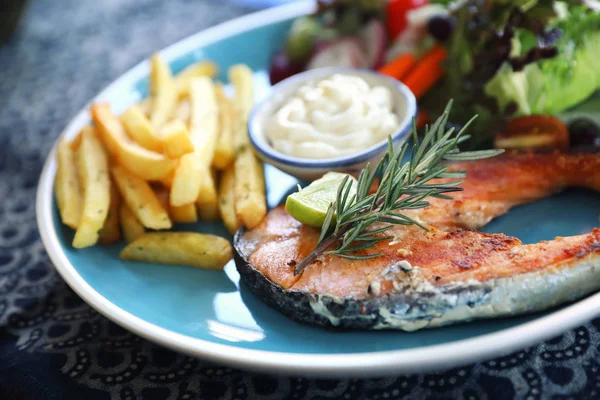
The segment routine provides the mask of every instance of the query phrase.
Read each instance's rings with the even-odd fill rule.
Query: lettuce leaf
[[[596,91],[595,93],[583,102],[559,114],[557,116],[567,124],[577,119],[585,118],[591,120],[598,126],[600,126],[600,91]]]
[[[567,18],[556,21],[556,27],[563,32],[562,37],[555,43],[559,50],[559,56],[553,59],[539,62],[539,70],[543,77],[543,84],[539,98],[531,107],[532,113],[555,114],[583,101],[593,94],[600,86],[600,64],[597,58],[600,53],[600,13],[592,11],[582,6],[570,8]]]
[[[524,71],[514,72],[505,63],[498,72],[486,85],[486,93],[496,99],[501,107],[512,103],[517,105],[516,115],[539,114],[556,114],[582,102],[600,88],[600,64],[597,60],[597,56],[600,52],[600,13],[594,12],[583,6],[565,8],[566,14],[552,22],[551,27],[561,30],[562,34],[555,44],[558,50],[558,57],[546,60],[540,60],[536,64],[528,65]],[[521,54],[529,49],[535,40],[529,32],[522,31],[518,36]]]
[[[528,96],[529,91],[528,86],[527,72],[531,71],[531,65],[526,67],[523,71],[514,72],[508,63],[504,63],[493,78],[489,81],[485,87],[486,94],[493,97],[497,100],[500,109],[506,109],[512,103],[517,106],[516,114],[531,114],[530,99]]]
[[[516,102],[524,106],[528,104],[529,98],[528,92],[522,90],[523,74],[512,76],[512,71],[524,71],[527,66],[540,60],[555,57],[558,51],[554,45],[558,31],[547,29],[552,19],[556,18],[553,0],[464,0],[457,8],[453,8],[450,15],[456,21],[454,33],[445,44],[449,54],[444,64],[446,73],[443,81],[427,94],[420,102],[421,107],[433,116],[439,115],[445,107],[444,102],[449,98],[454,99],[452,121],[458,124],[464,124],[475,114],[479,115],[473,126],[473,131],[478,133],[465,146],[476,147],[483,146],[491,137],[491,126],[502,124],[507,115],[511,115],[517,107]],[[513,46],[520,44],[516,39],[519,31],[529,32],[533,40],[530,46],[521,52],[515,52]],[[500,75],[493,85],[488,89],[486,85],[498,75]],[[508,80],[499,79],[505,76]],[[502,67],[506,63],[509,67]]]

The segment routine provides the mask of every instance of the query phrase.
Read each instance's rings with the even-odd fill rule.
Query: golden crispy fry
[[[189,223],[196,222],[198,218],[197,213],[196,205],[193,203],[187,204],[180,206],[171,206],[169,199],[170,196],[169,191],[164,188],[155,188],[154,190],[159,201],[165,210],[168,210],[170,216],[172,221],[176,223]]]
[[[122,165],[132,172],[144,179],[149,180],[160,180],[168,176],[174,170],[177,165],[177,161],[168,158],[161,154],[146,149],[131,140],[125,132],[124,128],[118,118],[112,113],[108,104],[102,103],[92,105],[91,111],[93,119],[100,133],[104,143],[109,153]]]
[[[219,213],[224,224],[226,226],[230,233],[234,234],[240,227],[235,210],[235,168],[233,165],[225,169],[221,177],[219,188]]]
[[[202,174],[201,188],[200,193],[196,202],[198,207],[199,217],[204,221],[216,221],[219,217],[217,189],[216,183],[217,179],[215,171],[208,171]]]
[[[156,134],[149,120],[140,109],[138,106],[130,106],[121,116],[121,120],[127,132],[133,139],[133,140],[146,149],[160,153],[163,149],[161,138]]]
[[[152,98],[150,97],[146,97],[136,105],[142,111],[144,115],[148,118],[150,117],[151,111],[152,101],[151,103]]]
[[[234,106],[237,117],[234,128],[237,153],[235,163],[235,208],[238,219],[245,227],[252,228],[257,226],[266,214],[266,207],[265,186],[263,164],[259,161],[251,150],[247,130],[247,120],[254,101],[253,90],[252,72],[246,65],[237,65],[229,69],[229,78],[235,88]]]
[[[249,115],[253,106],[254,100],[252,71],[245,65],[235,65],[229,69],[228,73],[229,79],[235,88],[234,105],[234,109],[237,119],[234,127],[235,131],[235,140],[236,148],[249,144],[249,140],[246,127]]]
[[[180,158],[178,167],[176,168],[174,177],[171,185],[170,204],[174,206],[179,206],[192,203],[198,198],[201,188],[203,179],[202,177],[208,173],[208,170],[193,152],[185,155]]]
[[[197,221],[198,219],[196,205],[192,203],[180,206],[170,206],[170,213],[172,220],[176,223],[192,223]]]
[[[126,204],[122,203],[119,209],[119,214],[121,227],[124,239],[127,243],[131,243],[145,233],[145,228],[137,219]]]
[[[175,76],[175,84],[179,99],[185,97],[189,94],[192,79],[198,77],[215,77],[218,73],[218,66],[210,61],[202,61],[188,67]]]
[[[107,156],[93,128],[88,128],[83,130],[83,138],[77,156],[77,161],[80,183],[83,190],[83,209],[78,227],[73,240],[73,247],[78,248],[93,246],[98,240],[98,233],[104,224],[110,204],[110,181],[108,171],[108,163]]]
[[[163,61],[157,52],[151,58],[151,89],[152,103],[150,120],[154,128],[159,128],[167,122],[173,111],[177,103],[178,97],[175,81],[169,66]]]
[[[231,164],[232,164],[235,158],[235,146],[233,138],[233,122],[234,117],[233,106],[225,94],[222,85],[217,85],[216,90],[217,98],[219,106],[219,111],[220,133],[217,140],[213,160],[213,166],[219,169],[225,169]]]
[[[219,214],[218,203],[211,203],[209,204],[198,204],[198,211],[200,220],[207,222],[213,222],[219,220]]]
[[[178,158],[185,154],[190,153],[194,151],[194,147],[186,125],[180,120],[173,120],[164,126],[161,131],[161,135],[167,156],[171,158]]]
[[[103,244],[111,244],[119,241],[121,237],[119,213],[121,202],[121,196],[114,182],[111,180],[110,189],[110,203],[107,216],[99,235],[98,243]]]
[[[193,78],[192,83],[191,97],[192,111],[190,126],[190,134],[194,147],[194,152],[181,157],[177,168],[171,189],[171,205],[177,206],[195,202],[201,192],[205,196],[204,191],[209,191],[208,196],[214,194],[215,199],[214,203],[216,209],[216,192],[210,176],[210,166],[214,152],[217,134],[217,123],[218,111],[214,86],[210,78]]]
[[[68,142],[64,138],[59,141],[57,149],[57,169],[54,187],[57,204],[62,222],[73,229],[77,229],[81,217],[82,205],[81,191],[77,173],[75,155],[72,148],[72,144]]]
[[[146,181],[120,166],[117,166],[112,169],[112,174],[115,181],[124,200],[139,221],[146,227],[152,229],[170,229],[172,225],[167,212],[160,203],[157,197],[152,189]]]
[[[80,131],[70,143],[70,146],[73,152],[76,152],[79,148],[83,136],[82,134],[83,130],[81,131]],[[86,126],[84,129],[88,128],[90,126]]]
[[[232,259],[232,247],[228,240],[217,236],[188,232],[157,232],[153,233],[146,233],[124,248],[120,255],[121,259],[165,264],[186,265],[215,270],[221,270]]]
[[[210,166],[212,162],[215,147],[218,134],[218,121],[219,113],[215,90],[213,82],[208,78],[193,78],[191,85],[191,90],[190,94],[191,106],[190,135],[198,158],[205,166]]]
[[[106,103],[96,103],[91,106],[90,111],[93,121],[110,159],[118,158],[120,147],[124,147],[132,141],[125,132],[124,128],[119,120],[112,112],[109,105]]]
[[[154,190],[159,201],[165,210],[168,210],[171,220],[175,223],[189,223],[196,222],[198,218],[197,213],[196,205],[193,203],[187,204],[180,206],[171,206],[169,199],[170,196],[169,191],[164,188],[155,188]]]
[[[186,126],[189,126],[190,119],[191,113],[191,104],[189,98],[186,97],[180,100],[176,107],[171,119],[176,119],[180,120],[186,124]]]
[[[256,157],[250,149],[247,147],[238,153],[235,163],[235,206],[237,217],[244,226],[251,229],[258,225],[266,215],[266,203],[264,173],[263,165]]]

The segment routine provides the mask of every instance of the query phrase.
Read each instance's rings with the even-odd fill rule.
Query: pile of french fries
[[[229,68],[228,77],[235,90],[233,98],[228,98],[221,83],[213,81],[219,70],[215,64],[205,61],[194,64],[175,76],[159,55],[155,54],[151,59],[150,96],[137,105],[131,106],[119,116],[114,115],[108,104],[98,103],[91,106],[92,125],[86,126],[73,141],[60,140],[57,151],[58,165],[55,183],[55,193],[62,222],[76,231],[72,245],[77,248],[114,243],[123,238],[128,244],[121,253],[121,259],[171,264],[188,265],[220,270],[232,257],[231,244],[224,238],[192,232],[169,232],[174,223],[221,220],[232,234],[242,226],[255,228],[266,215],[265,184],[263,166],[250,147],[247,131],[247,120],[254,102],[252,71],[244,64]]]

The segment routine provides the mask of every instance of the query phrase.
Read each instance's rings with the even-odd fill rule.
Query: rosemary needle
[[[360,172],[356,186],[356,195],[348,196],[353,180],[345,179],[338,188],[336,198],[328,209],[316,249],[294,267],[294,275],[299,274],[311,263],[323,254],[332,254],[342,257],[357,260],[375,258],[382,254],[359,255],[356,251],[371,248],[380,241],[391,239],[384,233],[395,225],[416,225],[426,230],[420,223],[403,214],[402,210],[423,208],[429,206],[428,197],[452,199],[446,194],[463,190],[459,186],[466,175],[466,171],[447,171],[448,165],[443,161],[484,159],[500,154],[503,150],[487,150],[460,152],[458,145],[469,138],[464,132],[475,118],[471,119],[459,132],[455,132],[454,128],[446,129],[449,114],[452,104],[451,100],[442,115],[430,126],[426,126],[423,138],[419,139],[413,119],[412,138],[413,146],[409,150],[409,142],[405,143],[396,152],[389,136],[387,153],[373,169],[369,164]],[[455,179],[445,183],[431,183],[430,181],[442,178]],[[379,184],[376,193],[368,193],[376,180]],[[403,163],[405,154],[410,154],[409,162]],[[375,222],[380,223],[376,229],[369,229]]]

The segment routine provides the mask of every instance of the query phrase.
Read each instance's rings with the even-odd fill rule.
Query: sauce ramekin
[[[356,173],[363,169],[367,163],[375,164],[384,156],[387,150],[387,139],[351,155],[341,157],[322,159],[310,159],[291,156],[280,152],[274,149],[269,142],[265,133],[265,125],[268,119],[305,83],[324,79],[336,74],[345,74],[361,77],[371,86],[383,86],[390,90],[394,106],[394,112],[398,118],[399,127],[391,137],[395,147],[404,143],[410,135],[413,120],[417,113],[417,107],[416,100],[412,92],[402,83],[394,79],[370,70],[332,67],[306,71],[284,80],[273,86],[271,95],[253,108],[248,121],[248,128],[250,140],[256,154],[265,162],[301,180],[310,181],[320,177],[329,171],[335,171],[349,173]]]

